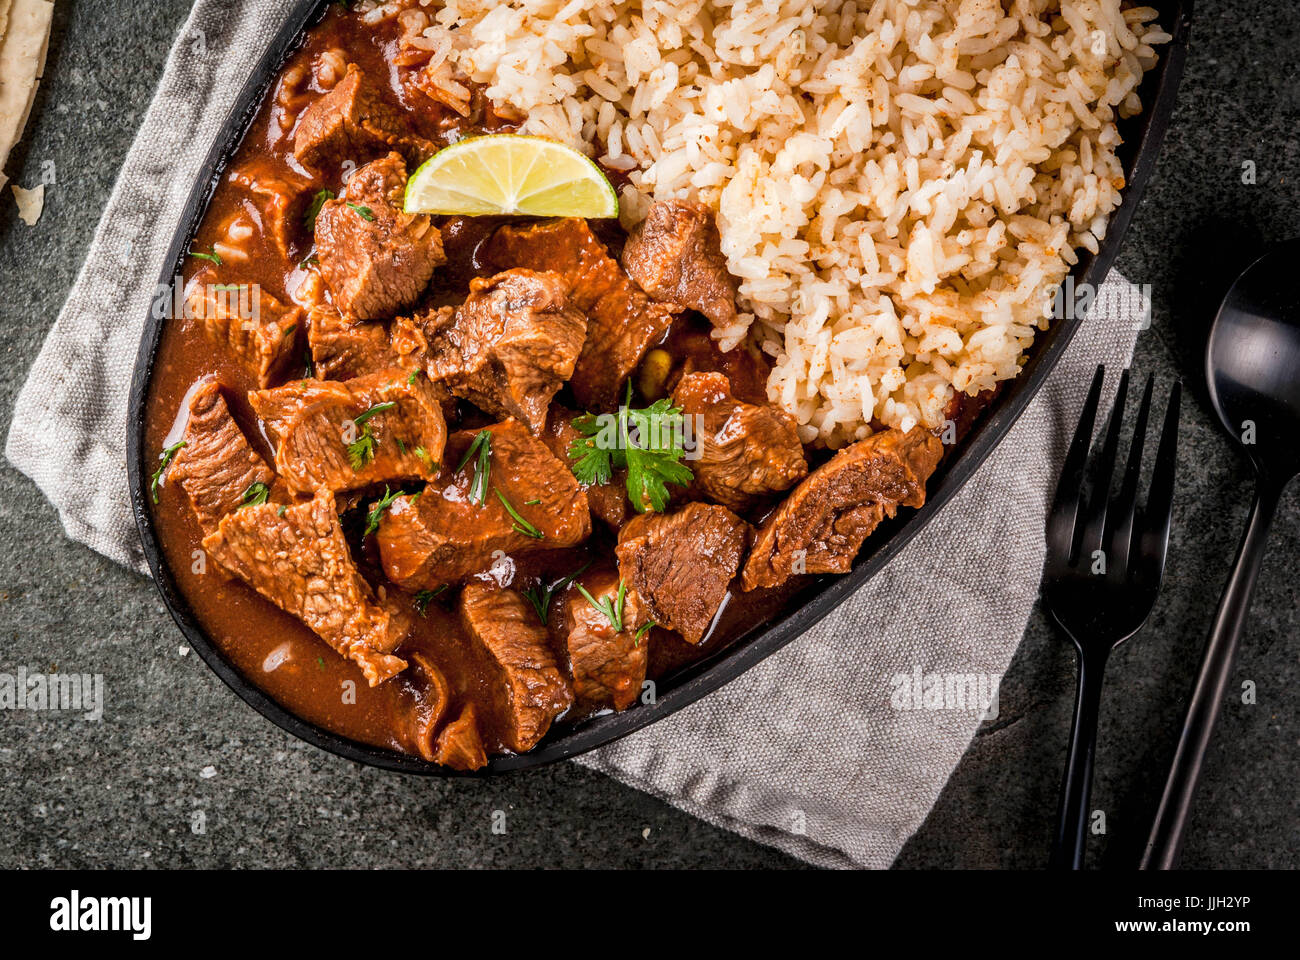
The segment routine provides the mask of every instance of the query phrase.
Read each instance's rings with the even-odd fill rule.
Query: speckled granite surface
[[[193,654],[183,655],[181,638],[148,582],[63,539],[56,516],[30,483],[6,465],[0,468],[0,668],[104,673],[109,707],[101,724],[29,712],[0,712],[0,866],[433,866],[798,867],[785,856],[714,828],[573,764],[482,783],[424,781],[364,770],[298,743],[242,706]],[[1138,342],[1136,373],[1186,377],[1194,392],[1183,413],[1179,500],[1165,592],[1146,634],[1116,653],[1108,671],[1093,806],[1105,813],[1106,834],[1091,838],[1090,863],[1122,868],[1133,863],[1159,792],[1198,654],[1245,517],[1251,478],[1213,426],[1197,389],[1202,331],[1230,277],[1262,243],[1300,233],[1300,9],[1263,0],[1238,0],[1229,11],[1201,2],[1180,103],[1161,160],[1117,264],[1133,282],[1151,284],[1155,324]],[[30,186],[53,168],[44,217],[31,229],[17,221],[11,199],[0,202],[0,409],[6,426],[25,372],[69,289],[188,3],[183,0],[59,0],[46,78],[28,134],[7,167],[17,182]],[[1300,867],[1300,684],[1296,568],[1300,550],[1300,496],[1293,490],[1282,508],[1236,675],[1257,685],[1256,704],[1228,703],[1209,760],[1184,858],[1186,867]],[[1036,867],[1045,862],[1071,710],[1074,656],[1037,613],[1002,688],[1000,717],[980,733],[930,817],[899,858],[899,867]],[[496,811],[504,812],[505,834],[492,831]],[[1245,163],[1254,164],[1255,183],[1242,182]]]

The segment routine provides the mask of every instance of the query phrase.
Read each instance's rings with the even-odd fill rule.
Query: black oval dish
[[[1022,373],[1003,390],[930,481],[926,506],[881,527],[868,541],[850,574],[820,579],[793,600],[787,613],[750,631],[719,652],[660,680],[655,704],[639,704],[626,712],[595,717],[574,727],[554,729],[531,753],[493,757],[475,776],[529,768],[569,758],[612,741],[672,713],[720,687],[807,631],[880,570],[952,497],[987,458],[1040,389],[1078,329],[1081,319],[1061,319],[1037,339]],[[412,756],[357,743],[298,718],[260,690],[227,661],[199,624],[164,563],[153,523],[148,494],[152,459],[143,447],[146,400],[164,321],[150,316],[146,321],[133,377],[128,420],[128,469],[133,507],[146,559],[167,607],[191,645],[224,682],[256,710],[292,734],[316,746],[349,759],[389,770],[436,776],[466,776]],[[1173,109],[1187,49],[1192,0],[1152,3],[1161,10],[1160,24],[1174,36],[1140,89],[1145,112],[1121,126],[1126,140],[1121,152],[1128,185],[1096,257],[1084,253],[1072,274],[1076,283],[1100,284],[1110,268],[1148,180]],[[170,247],[159,283],[167,288],[180,273],[185,253],[229,158],[233,155],[275,76],[305,30],[322,18],[328,0],[303,0],[297,4],[253,72],[205,162],[204,175],[194,187]]]

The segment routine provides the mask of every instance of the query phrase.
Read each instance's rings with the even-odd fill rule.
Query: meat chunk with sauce
[[[559,275],[515,268],[492,277],[471,280],[469,297],[429,339],[433,345],[427,371],[431,379],[441,382],[455,395],[496,416],[516,418],[537,435],[543,431],[551,398],[572,375],[586,336],[587,318],[568,303],[566,281]]]
[[[626,521],[633,511],[632,505],[627,495],[626,469],[615,469],[609,482],[591,484],[583,486],[592,515],[616,530]],[[573,462],[570,453],[573,443],[584,438],[574,424],[574,420],[580,415],[557,403],[552,403],[546,429],[542,435],[542,440],[557,458],[571,468]]]
[[[438,735],[430,758],[434,762],[457,770],[468,771],[481,769],[488,761],[480,733],[474,704],[466,703],[456,718],[445,725]]]
[[[502,226],[489,240],[484,252],[487,259],[503,268],[517,267],[559,273],[569,282],[569,302],[588,317],[587,335],[570,383],[579,403],[593,411],[612,410],[619,401],[621,388],[647,351],[664,337],[672,323],[674,308],[650,300],[631,280],[591,231],[585,220],[571,218],[535,224]]]
[[[403,212],[403,197],[408,171],[401,156],[394,153],[356,170],[340,197],[325,202],[316,219],[315,236],[322,275],[342,316],[354,320],[385,319],[414,303],[426,289],[436,267],[445,261],[440,233],[427,215],[410,215]]]
[[[642,602],[634,591],[626,591],[619,606],[619,576],[611,571],[585,575],[579,580],[598,604],[608,600],[621,621],[615,624],[577,589],[571,587],[563,599],[562,629],[576,696],[583,703],[622,711],[636,701],[645,678],[648,659],[648,642],[641,629],[647,622]]]
[[[848,573],[862,544],[882,520],[894,517],[899,506],[920,507],[925,503],[925,484],[941,458],[943,444],[931,433],[919,427],[905,433],[897,429],[884,430],[843,449],[805,479],[761,525],[743,572],[744,590],[777,586],[796,574]]]
[[[319,304],[309,311],[308,340],[316,375],[323,379],[345,380],[394,369],[409,371],[420,370],[425,366],[428,347],[423,327],[410,317],[399,317],[390,323],[378,321],[352,321],[344,318],[333,305]]]
[[[203,547],[211,557],[281,609],[300,619],[341,655],[355,661],[372,687],[405,669],[408,663],[393,653],[409,632],[412,620],[396,603],[378,601],[356,568],[342,530],[333,494],[322,490],[311,501],[291,506],[268,504],[245,507],[225,516],[215,532],[203,539]]]
[[[427,479],[436,476],[446,439],[446,426],[436,390],[424,376],[411,377],[403,370],[392,370],[344,381],[298,380],[274,389],[250,392],[249,401],[276,446],[276,470],[293,493],[311,493],[322,488],[336,492],[413,479]]]
[[[681,200],[655,202],[644,221],[632,230],[622,253],[622,263],[629,276],[654,300],[698,311],[719,327],[735,323],[737,286],[727,267],[720,248],[721,240],[712,211],[703,204]]]
[[[188,408],[188,420],[183,437],[184,445],[177,453],[167,473],[168,482],[178,482],[187,495],[201,527],[205,533],[213,533],[222,518],[242,505],[259,484],[269,488],[276,475],[249,443],[230,411],[217,381],[211,380],[199,386],[191,396]]]
[[[444,461],[448,469],[418,496],[399,496],[382,516],[378,532],[378,544],[385,575],[408,590],[431,589],[491,570],[501,556],[576,545],[591,534],[591,518],[585,495],[570,470],[518,422],[510,420],[486,429],[490,437],[490,460],[481,503],[474,499],[478,454],[472,456],[457,470],[479,432],[463,430],[449,438]]]
[[[350,63],[342,80],[305,110],[295,131],[294,156],[305,166],[315,168],[339,165],[347,159],[359,165],[377,155],[394,149],[402,152],[410,162],[417,163],[434,151],[435,145],[411,134],[409,126],[400,113],[383,100],[377,87],[358,66]]]
[[[719,373],[688,373],[679,380],[672,397],[692,428],[697,449],[687,454],[694,477],[694,489],[705,497],[739,512],[747,509],[768,496],[788,489],[808,475],[808,468],[793,419],[773,406],[745,403],[733,397],[727,376]]]
[[[621,530],[616,550],[620,574],[644,605],[648,618],[660,626],[678,632],[687,642],[698,643],[705,635],[724,601],[728,587],[739,569],[752,532],[747,523],[723,506],[693,503],[672,514],[644,514],[632,520]]]
[[[494,681],[484,694],[489,698],[490,722],[499,739],[508,749],[521,753],[532,749],[546,733],[553,721],[572,706],[573,694],[558,665],[547,634],[524,597],[516,591],[474,582],[462,591],[459,606],[460,621]]]
[[[305,315],[299,306],[287,306],[255,284],[212,283],[213,274],[205,270],[191,286],[187,296],[186,314],[201,323],[209,341],[230,351],[259,386],[266,387],[289,368],[297,354],[296,335]]]
[[[263,232],[278,253],[287,260],[293,260],[293,247],[313,190],[313,182],[265,156],[255,156],[230,174],[230,180],[245,189],[258,209]]]

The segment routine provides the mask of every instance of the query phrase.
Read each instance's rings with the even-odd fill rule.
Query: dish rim
[[[294,736],[333,755],[385,770],[434,777],[482,777],[542,766],[576,756],[612,742],[680,710],[736,678],[812,628],[873,577],[943,509],[998,446],[1049,377],[1082,324],[1081,316],[1054,321],[1049,330],[1037,336],[1021,374],[1007,383],[931,478],[925,506],[883,525],[865,544],[849,574],[824,576],[794,596],[785,612],[732,641],[729,645],[657,681],[656,699],[620,713],[599,714],[572,727],[554,728],[530,753],[493,756],[481,771],[455,771],[406,753],[360,743],[300,718],[264,692],[232,664],[209,637],[176,584],[157,538],[147,489],[151,464],[144,442],[148,395],[166,317],[157,318],[151,310],[146,319],[133,371],[127,418],[127,466],[132,508],[146,561],[166,608],[192,648],[229,688],[261,715]],[[1153,0],[1163,27],[1173,38],[1160,48],[1160,61],[1142,80],[1144,112],[1131,120],[1131,164],[1120,206],[1114,211],[1095,257],[1083,251],[1071,275],[1077,283],[1101,284],[1108,274],[1152,173],[1173,111],[1187,53],[1193,0]],[[286,60],[298,47],[305,33],[321,19],[333,0],[297,0],[245,83],[207,155],[171,241],[157,288],[171,291],[182,270],[185,253],[220,180]]]

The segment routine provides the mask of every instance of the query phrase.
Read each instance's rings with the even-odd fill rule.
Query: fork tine
[[[1157,574],[1163,570],[1167,549],[1171,520],[1176,470],[1176,454],[1181,392],[1181,382],[1175,382],[1168,403],[1146,505],[1142,512],[1142,530],[1141,534],[1144,562],[1151,564]]]
[[[1130,371],[1126,368],[1122,373],[1108,421],[1108,427],[1100,455],[1096,458],[1091,476],[1092,484],[1082,536],[1078,544],[1078,557],[1087,557],[1103,547],[1110,494],[1123,420]],[[1107,557],[1107,570],[1119,571]]]
[[[1110,553],[1117,570],[1126,570],[1130,554],[1137,503],[1139,482],[1147,429],[1155,382],[1154,375],[1150,375],[1147,380],[1134,429],[1126,468],[1121,489],[1112,506],[1119,512],[1119,517],[1112,517],[1112,532],[1109,538]]]
[[[1046,534],[1048,557],[1051,562],[1068,563],[1080,506],[1083,480],[1105,373],[1104,365],[1098,365],[1081,413],[1058,483],[1048,521]]]

